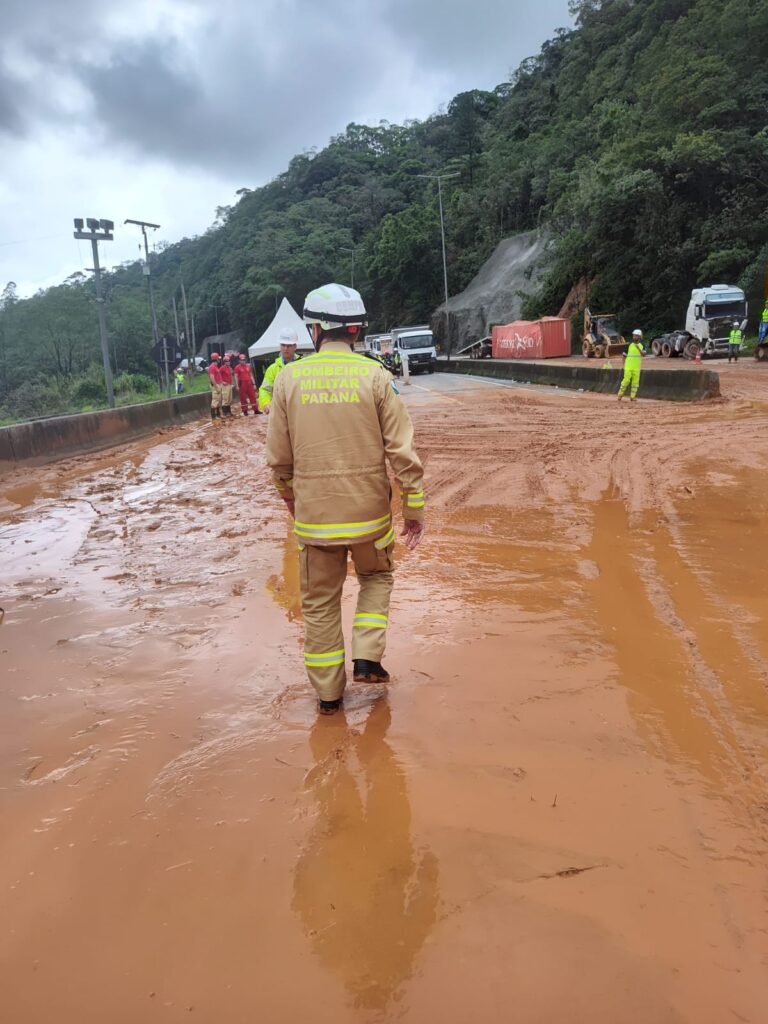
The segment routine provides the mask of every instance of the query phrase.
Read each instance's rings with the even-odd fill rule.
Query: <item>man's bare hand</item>
[[[419,545],[426,531],[426,525],[422,522],[414,520],[405,519],[402,534],[405,539],[405,545],[410,550],[415,550]]]
[[[292,498],[283,498],[285,504],[292,518],[295,518],[295,500]]]

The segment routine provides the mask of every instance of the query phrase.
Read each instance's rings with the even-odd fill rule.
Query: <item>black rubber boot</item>
[[[245,407],[242,411],[244,416],[247,416],[248,414],[248,409],[246,408]]]
[[[211,417],[212,421],[215,421],[216,419],[217,410],[213,408],[211,408]]]
[[[318,703],[318,710],[320,715],[331,716],[338,712],[341,708],[342,702],[342,698],[330,701],[327,701],[320,699]]]
[[[353,680],[370,683],[386,683],[390,681],[390,676],[379,662],[375,662],[362,659],[356,659],[353,663]]]

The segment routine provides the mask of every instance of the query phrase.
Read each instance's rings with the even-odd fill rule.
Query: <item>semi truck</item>
[[[658,336],[652,339],[651,350],[653,355],[669,358],[681,356],[690,359],[728,354],[729,335],[736,321],[745,330],[748,316],[748,303],[744,292],[735,285],[716,284],[705,287],[696,288],[692,292],[687,312],[685,329]]]

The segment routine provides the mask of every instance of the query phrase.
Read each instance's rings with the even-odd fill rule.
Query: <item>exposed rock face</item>
[[[519,234],[502,240],[476,276],[463,292],[448,301],[448,328],[450,332],[451,351],[455,352],[490,333],[492,324],[504,324],[519,318],[524,294],[534,291],[541,273],[540,269],[548,240],[545,235],[533,231]],[[431,326],[445,351],[447,337],[445,303],[433,313]]]

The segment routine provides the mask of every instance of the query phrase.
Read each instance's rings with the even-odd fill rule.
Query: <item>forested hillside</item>
[[[222,329],[241,327],[250,338],[266,325],[283,293],[298,307],[308,289],[327,279],[350,282],[353,249],[356,285],[365,293],[376,326],[426,319],[443,298],[436,188],[419,174],[457,171],[460,176],[445,184],[446,226],[451,292],[464,287],[503,236],[543,225],[554,240],[543,287],[528,303],[530,314],[557,312],[576,283],[588,283],[593,304],[619,312],[626,324],[660,328],[678,325],[691,286],[716,280],[742,283],[759,302],[768,253],[768,4],[763,0],[577,0],[575,30],[561,32],[495,90],[463,93],[429,120],[401,125],[351,126],[321,151],[295,156],[286,171],[264,187],[244,192],[235,206],[219,209],[215,225],[201,237],[170,245],[152,257],[162,330],[173,333],[170,300],[183,278],[200,338],[214,330],[214,306],[218,306]],[[12,287],[4,291],[0,316],[0,417],[72,408],[83,374],[100,360],[91,282],[79,276],[28,301],[15,302]],[[141,269],[137,263],[107,275],[108,313],[114,359],[119,373],[152,373],[150,323]],[[41,371],[52,378],[46,392],[29,399],[18,393],[19,379]],[[98,372],[91,370],[87,392],[98,390]]]

